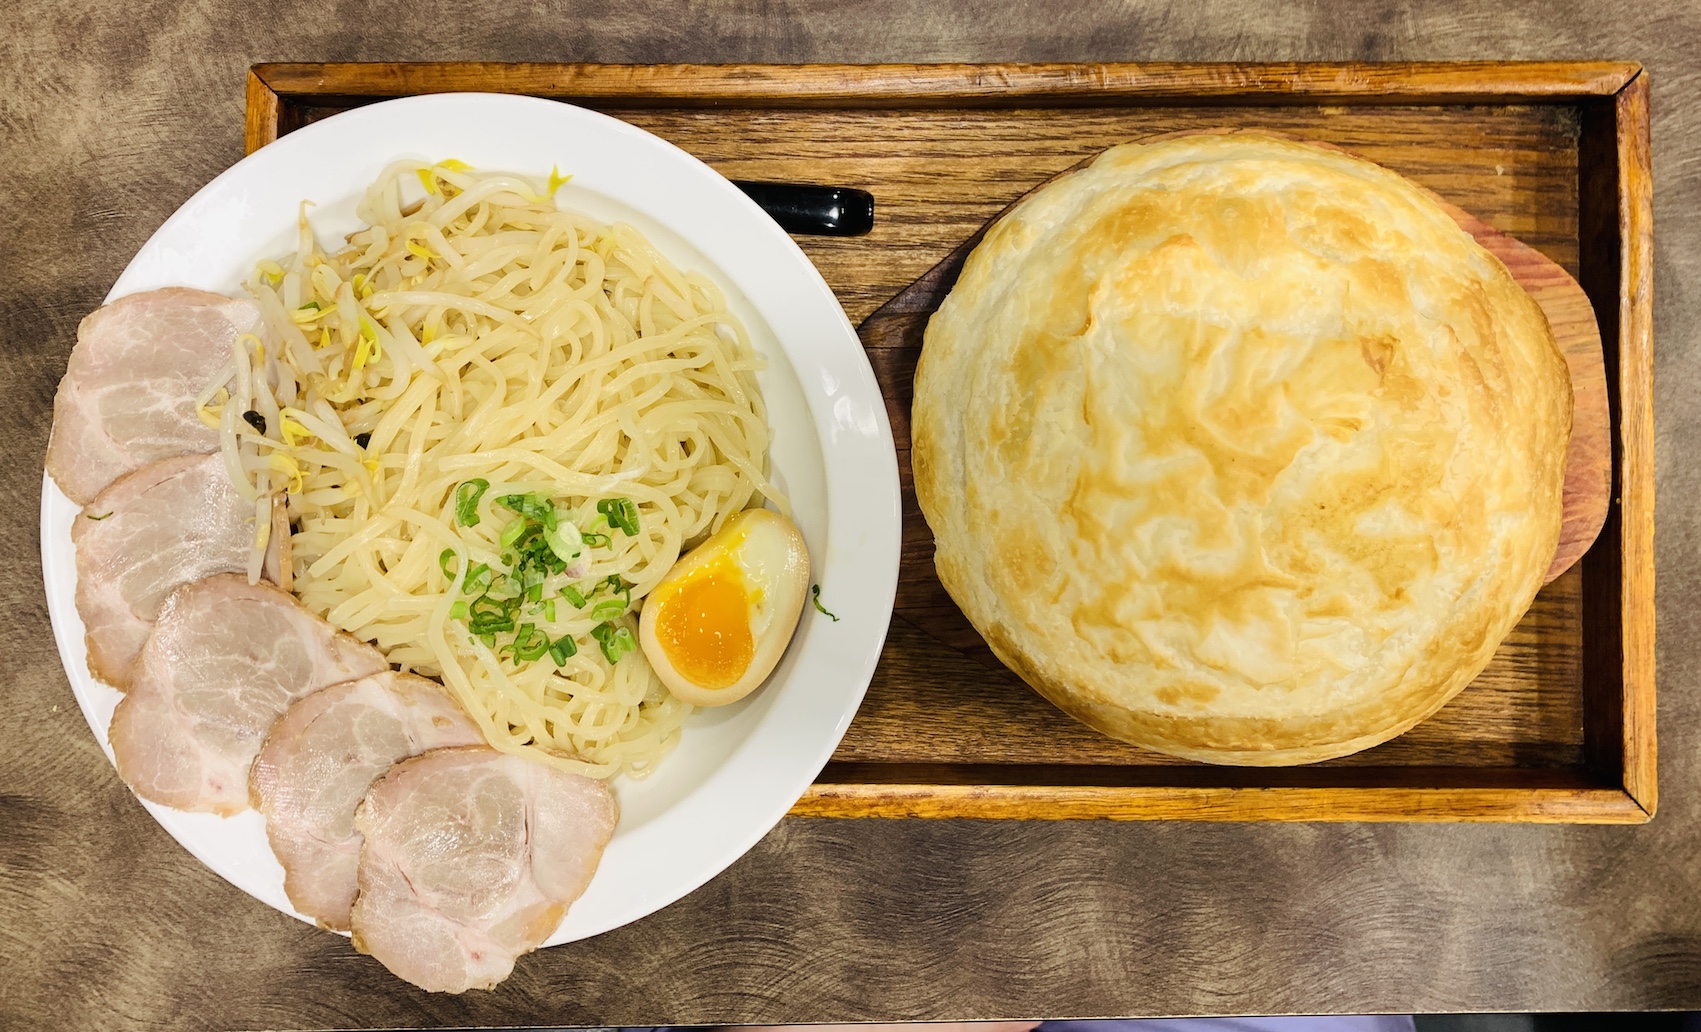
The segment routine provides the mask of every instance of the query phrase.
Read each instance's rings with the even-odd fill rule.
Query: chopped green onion
[[[622,599],[609,599],[598,603],[592,610],[590,614],[591,618],[597,620],[610,620],[626,614],[629,602]]]
[[[561,588],[560,593],[562,597],[566,599],[576,608],[583,608],[586,601],[585,597],[572,585],[566,585]]]
[[[811,588],[812,596],[812,600],[815,608],[822,613],[828,616],[835,622],[839,622],[840,618],[825,608],[820,600],[820,594],[821,590],[819,584],[812,584]]]
[[[452,619],[466,620],[468,615],[468,606],[466,601],[462,600],[454,603],[451,607],[449,614]]]
[[[458,553],[453,549],[445,549],[440,553],[439,560],[440,568],[446,578],[453,581],[457,574],[450,569],[450,562],[456,558]]]
[[[584,544],[589,547],[604,547],[610,544],[611,538],[607,534],[586,531],[581,533],[581,537]]]
[[[470,612],[475,620],[490,617],[506,617],[510,610],[506,600],[495,598],[485,593],[471,602]]]
[[[558,518],[553,505],[547,496],[539,494],[512,494],[499,497],[496,502],[526,518],[542,524],[548,529],[552,529],[557,522]]]
[[[530,603],[536,603],[541,601],[542,589],[542,583],[539,581],[526,587],[523,593],[525,600]]]
[[[505,548],[513,546],[531,528],[528,520],[522,517],[514,519],[505,527],[500,536],[499,541],[500,545]]]
[[[543,602],[542,609],[543,617],[546,622],[554,622],[556,618],[555,599],[548,599]]]
[[[475,622],[485,622],[511,619],[511,611],[503,604],[504,600],[496,599],[488,595],[482,595],[470,603],[469,610],[471,620]]]
[[[591,634],[598,642],[605,657],[610,664],[615,664],[626,654],[637,647],[630,632],[627,628],[604,622],[593,628]]]
[[[555,664],[559,667],[565,664],[566,660],[577,654],[577,647],[575,641],[569,636],[563,636],[550,646],[549,653]]]
[[[529,662],[540,658],[551,646],[548,636],[538,629],[530,622],[521,625],[511,645],[514,657],[517,662]]]
[[[512,618],[506,617],[497,618],[491,617],[482,618],[475,616],[469,623],[469,630],[476,635],[482,637],[496,633],[513,631],[515,627],[515,622]]]
[[[461,525],[470,527],[479,525],[480,517],[477,508],[480,500],[489,487],[489,482],[481,477],[463,483],[457,488],[456,497],[457,519]]]
[[[639,515],[635,504],[629,497],[602,499],[597,505],[597,511],[606,517],[611,526],[620,528],[627,536],[636,536],[639,528]]]
[[[578,528],[572,521],[563,521],[546,531],[543,538],[549,549],[563,564],[568,563],[577,558],[582,552],[582,538]]]
[[[463,588],[463,593],[469,595],[484,592],[492,583],[492,571],[487,564],[480,563],[470,570]]]

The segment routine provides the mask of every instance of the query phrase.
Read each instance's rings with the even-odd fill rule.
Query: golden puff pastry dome
[[[1031,194],[991,228],[928,327],[915,380],[912,457],[917,498],[937,540],[936,567],[945,587],[1002,660],[1058,707],[1112,737],[1186,758],[1232,764],[1299,764],[1352,753],[1395,737],[1438,709],[1478,674],[1535,597],[1558,540],[1572,406],[1567,368],[1537,303],[1427,193],[1387,169],[1334,150],[1258,134],[1232,133],[1120,146]]]

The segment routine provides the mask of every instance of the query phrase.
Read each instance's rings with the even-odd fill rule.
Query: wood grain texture
[[[1053,108],[887,110],[874,107],[786,111],[747,106],[718,108],[707,132],[703,112],[692,108],[623,109],[596,103],[626,120],[680,145],[732,179],[792,178],[862,187],[878,197],[875,231],[857,238],[797,237],[856,324],[916,279],[1018,197],[1060,171],[1119,142],[1166,132],[1229,125],[1268,129],[1338,144],[1403,174],[1542,252],[1574,276],[1577,272],[1577,150],[1580,128],[1577,110],[1563,106],[1409,107],[1264,106]],[[343,107],[327,102],[308,104],[299,96],[285,104],[281,117],[291,125],[329,115]]]
[[[482,63],[265,64],[254,69],[273,90],[287,96],[371,98],[472,90],[603,101],[622,107],[664,106],[678,101],[704,106],[733,102],[788,108],[855,104],[914,108],[938,105],[1009,107],[1036,100],[1057,100],[1090,107],[1129,101],[1145,104],[1173,101],[1194,105],[1200,98],[1260,96],[1273,103],[1315,98],[1329,102],[1499,103],[1615,94],[1640,68],[1634,62],[1593,62],[1321,63],[1210,64],[1194,62],[969,65],[961,64],[822,65],[585,65]]]
[[[1151,766],[1180,771],[1193,765],[1107,737],[1073,720],[1039,696],[993,658],[954,605],[947,604],[951,622],[935,617],[924,630],[914,614],[894,617],[882,658],[861,709],[834,755],[835,761],[902,764],[933,762],[1030,768],[1100,765],[1109,777],[1116,769]],[[1473,685],[1428,720],[1383,746],[1305,769],[1321,771],[1354,767],[1574,768],[1582,764],[1583,716],[1580,694],[1553,690],[1550,686],[1579,676],[1581,656],[1576,643],[1579,576],[1575,571],[1549,587],[1552,608],[1527,618]],[[964,636],[955,647],[939,640],[948,627]]]
[[[1623,507],[1621,620],[1622,624],[1622,780],[1627,791],[1652,815],[1657,805],[1655,610],[1655,478],[1653,389],[1653,209],[1648,76],[1641,73],[1615,96],[1620,258],[1618,375],[1621,497]]]
[[[1568,524],[1552,572],[1556,576],[1593,542],[1605,516],[1609,470],[1605,372],[1590,299],[1570,276],[1586,258],[1579,248],[1581,107],[1556,105],[1457,106],[1474,67],[1379,68],[1383,107],[1271,107],[1269,99],[1344,83],[1342,95],[1365,101],[1363,70],[1328,66],[866,68],[368,65],[256,66],[261,114],[250,113],[250,146],[357,103],[402,93],[478,87],[562,97],[609,109],[697,154],[730,178],[813,180],[871,188],[880,200],[875,233],[857,239],[799,238],[851,313],[873,309],[859,331],[885,395],[899,453],[905,524],[899,591],[891,636],[867,700],[834,756],[872,778],[866,793],[840,788],[802,803],[799,813],[865,816],[894,812],[881,800],[907,763],[943,759],[1003,783],[1085,763],[1100,765],[1109,788],[1123,769],[1185,769],[1186,763],[1121,743],[1074,724],[1003,668],[940,586],[932,569],[932,539],[914,501],[907,462],[910,385],[924,325],[986,221],[1040,183],[1117,142],[1169,134],[1251,127],[1338,146],[1394,168],[1428,188],[1515,271],[1548,313],[1574,368],[1578,418],[1568,470]],[[1549,585],[1474,684],[1428,721],[1382,747],[1321,765],[1317,790],[1326,791],[1327,770],[1523,769],[1564,777],[1586,765],[1600,777],[1586,744],[1617,737],[1590,722],[1618,722],[1622,699],[1581,685],[1586,638],[1578,574]],[[1635,65],[1559,70],[1545,88],[1517,78],[1512,97],[1589,102],[1601,83],[1630,81]],[[1611,781],[1565,806],[1466,808],[1506,819],[1577,817],[1599,802],[1602,821],[1622,821],[1625,812]],[[954,809],[979,804],[985,794],[955,792],[938,815],[1079,816],[1082,807]],[[1254,819],[1306,819],[1310,804],[1283,811],[1291,792],[1236,809],[1210,805],[1200,812]],[[1390,795],[1379,812],[1368,786],[1349,812],[1398,820],[1411,809],[1405,796]],[[1169,91],[1188,75],[1202,84],[1206,105],[1182,106]],[[1127,817],[1148,794],[1124,792],[1105,806]],[[1504,85],[1534,68],[1509,65],[1488,75]],[[910,260],[932,251],[940,258],[902,280]]]
[[[1585,757],[1595,773],[1619,780],[1650,814],[1658,803],[1654,647],[1652,399],[1652,210],[1647,77],[1633,78],[1609,103],[1583,105],[1579,160],[1588,187],[1579,196],[1580,238],[1596,258],[1578,276],[1601,319],[1610,399],[1618,431],[1612,442],[1615,498],[1602,534],[1617,541],[1620,547],[1594,551],[1584,560],[1584,614],[1598,630],[1584,656],[1585,705],[1594,716],[1585,732]]]
[[[1701,409],[1701,128],[1691,96],[1701,81],[1701,9],[1687,0],[1364,2],[1157,0],[1141,4],[776,0],[759,4],[634,0],[615,12],[557,4],[373,3],[188,4],[142,0],[118,6],[20,0],[0,67],[0,149],[9,159],[0,254],[0,428],[17,462],[0,465],[0,663],[0,967],[0,1028],[42,1030],[532,1027],[1157,1015],[1701,1009],[1701,849],[1701,590],[1692,574],[1701,531]],[[35,507],[52,397],[77,328],[159,222],[243,152],[242,81],[252,61],[281,58],[686,61],[1057,61],[1175,55],[1213,60],[1506,58],[1563,55],[1634,56],[1650,69],[1655,237],[1654,421],[1659,493],[1659,817],[1644,826],[787,819],[721,876],[647,920],[584,942],[529,954],[498,991],[436,998],[399,985],[340,939],[283,916],[233,889],[169,839],[120,783],[79,714],[55,656],[41,592]],[[1501,153],[1463,166],[1459,202],[1557,258],[1589,288],[1601,270],[1558,255],[1565,232],[1529,236],[1526,163]],[[884,295],[843,267],[837,284],[864,284],[847,304],[860,319],[944,255],[952,241],[906,246],[883,224],[877,273],[893,277]],[[809,163],[754,144],[740,160],[806,174]],[[1596,546],[1571,589],[1586,599],[1609,551]],[[1617,274],[1607,284],[1616,383]],[[926,183],[896,189],[891,204],[916,205]],[[702,153],[731,154],[747,140],[708,140]],[[1551,105],[1577,128],[1596,116]],[[1001,206],[996,201],[961,218],[978,225]],[[882,670],[884,691],[901,692],[900,671]],[[1530,144],[1567,148],[1563,133]]]
[[[816,783],[792,811],[799,816],[842,816],[850,811],[865,817],[1030,819],[1037,813],[1049,819],[1342,822],[1489,822],[1641,824],[1649,815],[1620,788],[1583,787],[1569,789],[1538,785],[1503,788],[1402,788],[1380,783],[1372,787],[1219,787],[1068,785],[1033,785],[998,783],[962,784],[939,783],[939,771],[917,771],[931,780],[911,784],[868,781],[844,784]]]
[[[247,74],[244,131],[244,145],[246,153],[251,153],[267,143],[276,139],[280,129],[281,105],[278,95],[253,69]]]

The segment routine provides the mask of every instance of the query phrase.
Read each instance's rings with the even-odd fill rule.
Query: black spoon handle
[[[790,233],[835,236],[852,236],[864,234],[871,230],[874,218],[874,197],[868,192],[851,188],[765,182],[733,181],[735,185],[759,205],[783,228]]]

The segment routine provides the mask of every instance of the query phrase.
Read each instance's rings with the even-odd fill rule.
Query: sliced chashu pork
[[[255,535],[254,506],[239,495],[229,479],[219,453],[180,456],[153,463],[120,478],[101,493],[76,518],[72,529],[77,571],[76,606],[84,623],[90,672],[120,690],[130,683],[132,666],[165,599],[180,586],[217,573],[245,571]],[[274,518],[267,565],[268,576],[277,581],[287,567],[288,528]]]
[[[79,325],[78,338],[55,397],[53,427],[45,466],[61,490],[76,503],[86,503],[119,476],[162,458],[217,449],[219,435],[199,419],[192,403],[217,371],[231,359],[235,338],[255,327],[260,313],[253,302],[185,288],[167,288],[121,298],[87,316]]]
[[[384,655],[301,608],[292,596],[268,584],[249,585],[242,575],[218,575],[188,585],[171,594],[139,658],[131,688],[114,713],[108,733],[120,776],[140,797],[175,808],[228,815],[248,808],[249,770],[269,728],[296,701],[326,686],[388,670]]]
[[[518,956],[538,947],[555,929],[569,904],[583,893],[613,832],[619,811],[605,783],[483,747],[438,750],[401,762],[373,786],[356,813],[355,827],[365,835],[359,867],[359,892],[350,919],[354,944],[400,977],[426,990],[457,993],[473,988],[489,988],[506,978]]]
[[[401,760],[436,748],[484,744],[478,727],[438,683],[413,674],[386,672],[325,688],[296,702],[271,728],[250,773],[251,803],[266,816],[268,840],[285,871],[285,890],[296,909],[327,927],[346,931],[357,888],[356,874],[362,838],[353,825],[355,810],[373,782]]]

